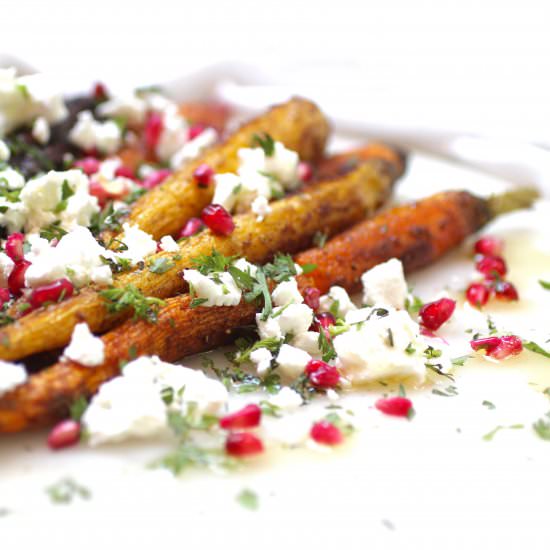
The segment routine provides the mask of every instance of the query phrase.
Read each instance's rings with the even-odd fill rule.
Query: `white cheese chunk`
[[[15,68],[0,69],[0,137],[21,126],[30,123],[38,117],[43,116],[49,124],[58,122],[67,116],[67,110],[63,100],[62,94],[55,89],[53,81],[40,74],[26,75],[17,78]]]
[[[283,344],[280,349],[276,359],[279,366],[278,371],[290,378],[294,379],[304,372],[305,367],[312,358],[308,353],[296,347],[287,344]]]
[[[13,261],[4,253],[0,253],[0,287],[5,288],[7,287],[8,278],[12,271],[15,265]]]
[[[337,302],[338,303],[337,310],[337,317],[345,317],[346,314],[357,309],[351,300],[346,290],[339,286],[332,286],[329,290],[328,294],[321,296],[319,310],[322,312],[326,312],[330,311],[332,306]]]
[[[255,277],[257,272],[258,268],[257,266],[249,262],[245,258],[241,258],[233,263],[234,267],[254,277]]]
[[[171,168],[175,170],[187,162],[197,157],[206,149],[215,143],[216,143],[218,136],[217,132],[212,128],[206,128],[196,137],[183,145],[177,152],[173,154],[170,160]]]
[[[313,310],[304,304],[291,304],[286,307],[277,307],[273,308],[272,315],[265,321],[261,319],[261,314],[256,314],[256,321],[261,339],[270,338],[274,337],[280,339],[289,334],[296,336],[308,330],[313,321]]]
[[[10,156],[10,151],[6,143],[1,139],[0,140],[0,162],[6,162],[9,160]]]
[[[363,303],[369,305],[375,304],[379,307],[389,306],[399,309],[403,309],[407,293],[407,285],[404,277],[403,266],[400,260],[393,258],[388,261],[378,265],[363,274],[361,278],[363,289]]]
[[[78,323],[74,327],[70,343],[65,349],[62,356],[62,361],[71,360],[87,367],[94,367],[103,363],[105,357],[104,350],[105,346],[101,338],[93,335],[88,327],[87,323]]]
[[[269,403],[285,411],[292,411],[297,409],[303,404],[303,400],[300,394],[294,390],[287,386],[284,386],[278,393],[273,396],[269,397]]]
[[[34,288],[64,277],[68,277],[76,287],[81,287],[93,282],[102,285],[112,284],[112,274],[110,268],[102,262],[101,256],[108,257],[110,253],[98,243],[87,228],[79,226],[72,231],[63,236],[55,246],[51,246],[46,239],[42,239],[37,235],[30,235],[27,239],[32,247],[25,257],[32,263],[25,272],[25,280],[28,287]]]
[[[184,278],[192,287],[197,298],[207,300],[200,305],[207,307],[218,306],[233,306],[238,305],[241,299],[242,293],[232,277],[228,272],[214,273],[203,275],[197,270],[189,269],[184,269]]]
[[[104,118],[115,118],[119,117],[125,120],[132,125],[143,124],[147,110],[147,102],[135,94],[126,94],[121,96],[115,96],[100,104],[96,109],[97,114]]]
[[[187,143],[188,139],[189,127],[185,118],[179,114],[177,104],[167,106],[163,111],[162,116],[163,124],[161,133],[155,150],[158,157],[161,161],[169,162],[172,156],[176,154]]]
[[[50,126],[46,118],[41,116],[36,119],[33,124],[32,131],[32,135],[35,140],[39,143],[43,145],[47,144],[50,139]]]
[[[120,257],[128,259],[135,263],[143,261],[145,257],[156,252],[157,248],[157,243],[151,235],[142,230],[136,225],[132,225],[128,223],[123,223],[123,233],[120,239],[127,249],[117,253]]]
[[[141,357],[126,365],[121,375],[102,385],[83,415],[82,422],[89,435],[90,444],[95,445],[132,438],[143,438],[168,434],[167,419],[168,410],[181,411],[182,415],[188,413],[192,402],[196,416],[207,414],[220,414],[225,406],[228,396],[226,388],[218,381],[207,378],[204,373],[182,366],[165,363],[157,357]],[[162,398],[162,391],[168,388],[173,389],[173,402],[167,405]]]
[[[303,332],[295,336],[291,341],[292,345],[304,350],[311,355],[316,358],[320,357],[319,338],[319,333],[312,331],[306,331],[308,332]]]
[[[84,151],[89,151],[95,149],[105,154],[113,154],[121,147],[122,139],[122,134],[118,125],[112,120],[103,121],[96,121],[90,111],[81,111],[77,116],[77,121],[69,133],[69,141]]]
[[[299,184],[298,172],[299,157],[296,152],[288,149],[280,142],[275,142],[273,155],[269,157],[265,157],[265,171],[273,175],[278,181],[282,183],[285,188],[291,190],[296,188]]]
[[[7,167],[0,171],[0,186],[4,187],[11,190],[20,189],[25,185],[25,179],[18,171],[11,167]]]
[[[386,316],[371,315],[369,319],[351,327],[349,331],[339,335],[332,340],[339,360],[343,376],[355,385],[383,379],[411,379],[417,382],[423,382],[426,373],[425,360],[421,352],[424,348],[419,341],[419,326],[409,316],[406,311],[398,311],[388,307]],[[406,350],[410,345],[415,351],[410,354]],[[371,312],[370,308],[364,308]]]
[[[251,211],[257,215],[257,221],[261,222],[268,214],[272,212],[272,208],[270,206],[266,197],[262,196],[257,196],[253,201],[251,205]]]
[[[240,179],[237,175],[230,173],[224,173],[222,174],[216,174],[214,177],[215,187],[214,196],[212,200],[212,204],[221,204],[227,211],[231,212],[236,204],[240,188],[242,187]]]
[[[255,350],[250,353],[250,361],[256,365],[256,370],[259,375],[263,375],[270,369],[271,363],[273,356],[270,350],[266,348],[262,347]]]
[[[163,237],[160,240],[160,245],[163,251],[170,252],[178,252],[179,250],[179,246],[172,236],[168,235]]]
[[[0,360],[0,396],[14,389],[25,382],[28,377],[25,367],[21,365]]]
[[[276,286],[272,293],[273,303],[277,306],[283,306],[294,303],[296,304],[303,303],[304,299],[298,289],[296,278],[292,278],[287,281],[283,281]]]

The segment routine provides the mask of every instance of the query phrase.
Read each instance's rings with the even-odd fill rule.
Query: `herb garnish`
[[[540,281],[538,281],[541,287],[546,290],[550,290],[550,281],[538,280]]]
[[[91,220],[90,229],[94,236],[98,236],[102,231],[108,231],[119,232],[121,229],[121,219],[127,215],[129,211],[123,208],[115,210],[114,207],[113,202],[109,202],[101,211],[93,215]]]
[[[449,385],[443,390],[436,388],[435,387],[432,391],[433,394],[441,396],[450,397],[457,396],[458,392],[456,386],[452,385]]]
[[[140,318],[152,322],[156,322],[159,307],[163,306],[166,303],[160,299],[143,295],[134,285],[129,284],[122,288],[115,287],[101,291],[99,294],[107,301],[106,308],[111,313],[115,313],[127,310],[129,308],[133,308],[134,312],[134,319]]]
[[[494,410],[496,407],[493,403],[487,400],[484,400],[482,403],[483,406],[485,406],[490,410]]]
[[[515,430],[524,428],[524,424],[513,424],[515,425],[504,426],[500,425],[495,428],[483,436],[482,439],[485,441],[492,441],[495,435],[500,431],[506,429],[510,429]]]
[[[67,234],[67,231],[60,226],[61,222],[62,221],[58,220],[45,227],[40,230],[40,237],[48,240],[49,241],[55,239],[59,240],[65,235]]]
[[[70,407],[70,415],[73,420],[78,421],[81,419],[88,406],[88,400],[83,396],[79,396],[73,403]]]
[[[417,315],[420,310],[423,307],[424,303],[420,298],[414,295],[409,294],[406,299],[405,304],[405,308],[410,315]]]
[[[327,234],[320,231],[318,231],[314,234],[313,239],[313,243],[316,247],[320,248],[324,248],[328,238]]]
[[[533,428],[536,433],[541,439],[545,440],[550,441],[550,412],[545,415],[546,419],[542,418],[538,420],[533,424]]]
[[[243,489],[236,497],[237,502],[244,508],[251,510],[257,510],[259,507],[259,501],[258,497],[256,493],[248,489]]]
[[[149,265],[149,271],[155,274],[164,274],[175,266],[175,264],[171,262],[165,257],[160,257],[152,261]]]
[[[54,210],[55,213],[60,213],[66,210],[68,203],[68,199],[73,196],[75,192],[70,186],[67,179],[65,179],[62,184],[61,193],[61,200],[56,206]]]
[[[523,346],[530,351],[541,355],[547,358],[550,358],[550,352],[545,350],[539,345],[535,342],[532,341],[522,340]]]
[[[57,504],[70,504],[75,497],[79,497],[84,500],[89,500],[91,497],[91,492],[85,487],[79,484],[70,478],[65,478],[46,488],[46,492],[50,498],[51,502]]]
[[[272,157],[275,151],[275,142],[269,134],[264,132],[263,134],[254,134],[252,140],[252,145],[257,146],[262,148],[267,158],[268,157]]]
[[[200,255],[192,259],[191,261],[196,269],[203,275],[207,275],[213,272],[219,272],[223,271],[235,261],[236,257],[232,256],[227,257],[218,252],[217,250],[213,249],[210,255]]]

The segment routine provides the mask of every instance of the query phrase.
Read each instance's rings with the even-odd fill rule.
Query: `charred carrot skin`
[[[314,286],[324,293],[333,285],[339,285],[351,292],[359,290],[361,273],[390,258],[398,258],[403,262],[405,270],[409,272],[431,264],[489,221],[491,217],[487,201],[464,191],[451,191],[441,193],[409,205],[399,206],[378,215],[373,219],[365,221],[330,240],[322,249],[312,249],[297,255],[295,259],[301,265],[312,263],[320,267],[306,277],[299,278],[300,287]]]
[[[142,270],[124,274],[116,278],[113,286],[121,288],[131,284],[147,296],[166,298],[185,290],[181,270],[194,266],[192,260],[201,254],[209,255],[214,249],[227,256],[246,256],[252,262],[265,263],[278,251],[294,253],[309,247],[315,233],[319,231],[332,235],[365,218],[383,203],[391,190],[393,180],[380,174],[372,165],[366,163],[336,180],[321,183],[300,194],[272,203],[272,212],[260,223],[252,213],[235,216],[235,229],[229,237],[217,236],[206,230],[182,243],[178,253],[159,252],[147,259],[148,265],[163,257],[173,267],[164,273],[153,273],[146,267]],[[63,302],[33,312],[0,330],[0,359],[15,360],[37,353],[62,347],[69,342],[74,326],[84,320],[93,332],[102,333],[114,327],[132,312],[109,313],[105,300],[91,287]]]
[[[152,325],[141,321],[136,323],[129,321],[104,336],[106,360],[103,365],[92,369],[84,368],[72,363],[59,363],[31,377],[29,382],[0,399],[0,432],[18,431],[37,425],[46,424],[67,414],[68,406],[80,395],[92,395],[102,383],[118,374],[120,361],[128,359],[128,349],[133,347],[139,355],[156,354],[168,361],[211,349],[229,341],[233,330],[253,322],[256,310],[255,305],[243,302],[236,307],[189,308],[189,297],[184,295],[169,300],[167,306],[160,311],[158,324]],[[486,201],[464,192],[448,192],[436,195],[412,205],[398,207],[360,224],[328,241],[322,249],[316,248],[297,255],[295,259],[301,264],[314,263],[318,266],[311,274],[298,276],[299,288],[315,286],[325,293],[332,285],[341,284],[350,292],[358,289],[360,276],[366,269],[394,257],[401,258],[408,272],[428,265],[459,244],[463,239],[483,226],[490,218]]]

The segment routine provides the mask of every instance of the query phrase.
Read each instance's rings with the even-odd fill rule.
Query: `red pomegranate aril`
[[[260,407],[255,404],[249,404],[243,408],[227,415],[221,418],[219,422],[220,427],[227,430],[250,428],[257,427],[260,423],[261,416],[262,412]]]
[[[498,300],[507,301],[515,301],[519,300],[519,295],[517,290],[513,284],[507,281],[496,281],[494,288],[495,296]]]
[[[303,292],[303,296],[305,304],[314,310],[318,310],[320,303],[320,299],[321,293],[319,289],[315,287],[306,287]]]
[[[310,164],[306,162],[300,162],[297,171],[299,180],[303,182],[308,182],[312,179],[313,175],[313,170]]]
[[[487,356],[500,360],[519,354],[523,349],[522,341],[519,337],[512,335],[508,336],[498,337],[494,336],[470,341],[471,348],[475,351],[485,350]]]
[[[199,187],[208,187],[212,183],[215,172],[208,164],[202,164],[197,167],[193,173],[193,177]]]
[[[19,296],[22,294],[22,290],[25,286],[25,273],[28,268],[32,263],[26,260],[22,260],[16,263],[11,273],[8,278],[8,287],[11,293],[15,296]]]
[[[23,247],[25,236],[21,233],[13,233],[7,237],[5,245],[5,251],[7,255],[12,261],[16,263],[24,259],[24,251]]]
[[[442,298],[438,300],[424,305],[419,312],[421,323],[424,327],[432,331],[439,329],[445,322],[449,320],[455,310],[456,304],[454,300],[447,298]]]
[[[226,453],[232,456],[239,457],[244,457],[254,455],[263,452],[264,448],[262,440],[253,434],[248,432],[233,432],[228,434],[225,445]]]
[[[108,92],[106,86],[101,82],[96,82],[93,88],[93,95],[97,102],[98,101],[103,101],[107,99],[108,99]]]
[[[328,364],[324,361],[311,359],[305,368],[305,372],[313,386],[319,388],[328,389],[336,387],[340,380],[340,375],[337,368]]]
[[[62,299],[66,299],[73,295],[74,291],[74,286],[68,279],[63,278],[54,281],[46,285],[37,288],[33,290],[30,296],[29,301],[33,309],[35,309],[40,307],[47,303],[56,303]]]
[[[324,312],[316,315],[315,318],[314,323],[319,325],[326,329],[327,329],[331,326],[335,325],[336,321],[333,315],[329,312]]]
[[[85,157],[74,162],[74,167],[82,170],[85,174],[89,176],[94,174],[98,172],[100,167],[100,160],[92,156],[88,157]]]
[[[327,420],[322,420],[314,423],[310,431],[311,438],[316,442],[320,444],[332,446],[342,443],[343,439],[343,434],[339,428]]]
[[[375,406],[378,410],[387,415],[403,417],[407,417],[413,406],[411,400],[405,397],[399,396],[393,396],[395,397],[382,398],[376,401]]]
[[[136,178],[134,170],[127,166],[122,165],[118,167],[117,167],[115,171],[115,177],[122,177],[127,178],[133,180],[137,179]]]
[[[492,236],[484,236],[477,240],[474,245],[474,249],[475,253],[480,254],[484,256],[498,256],[502,254],[504,248],[504,244],[502,240]]]
[[[469,303],[473,306],[479,308],[487,304],[490,297],[491,291],[485,284],[481,283],[473,283],[468,286],[466,293],[466,298]]]
[[[476,269],[481,273],[488,279],[497,279],[501,278],[505,276],[507,272],[507,267],[504,259],[498,256],[485,256],[476,261]]]
[[[204,226],[202,220],[198,218],[190,218],[180,232],[178,236],[178,240],[179,239],[192,236],[199,232]]]
[[[104,207],[108,201],[110,197],[110,195],[106,188],[98,181],[90,181],[89,186],[89,194],[96,197],[98,199],[98,203],[100,207]]]
[[[201,218],[204,224],[214,233],[220,235],[227,236],[231,234],[235,228],[235,224],[231,215],[223,206],[216,204],[211,204],[204,208],[201,214]]]
[[[56,450],[75,445],[80,441],[81,427],[80,422],[70,419],[59,422],[50,432],[47,439],[48,447],[53,450]]]
[[[199,136],[199,135],[203,133],[206,128],[204,125],[200,124],[194,124],[189,128],[188,133],[188,140],[192,140]]]
[[[0,308],[4,306],[5,302],[6,304],[10,299],[10,294],[8,288],[0,288]]]
[[[162,116],[158,113],[154,112],[149,115],[145,124],[144,134],[145,138],[145,143],[147,147],[150,151],[154,151],[160,139],[164,126]]]
[[[141,183],[142,187],[147,189],[151,189],[159,185],[173,173],[167,169],[162,169],[154,172],[148,175]]]

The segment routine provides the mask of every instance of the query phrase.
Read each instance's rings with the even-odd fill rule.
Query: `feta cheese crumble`
[[[319,311],[324,312],[329,312],[332,308],[336,308],[336,317],[345,317],[349,312],[357,309],[355,305],[351,300],[346,290],[339,286],[332,286],[329,290],[328,294],[321,296],[320,301]]]
[[[305,367],[312,358],[308,353],[296,347],[287,344],[283,344],[280,349],[276,359],[279,366],[279,372],[292,379],[296,378],[304,371]]]
[[[287,281],[283,281],[276,286],[272,293],[273,303],[277,306],[283,306],[294,303],[296,304],[303,303],[304,299],[298,289],[296,278],[292,278]]]
[[[170,252],[178,252],[179,250],[179,246],[172,236],[168,235],[163,237],[160,240],[160,245],[163,251]]]
[[[62,361],[71,360],[87,367],[94,367],[103,363],[105,358],[104,350],[105,346],[101,338],[93,335],[88,327],[87,323],[78,323],[74,327],[70,343],[65,349],[61,358]]]
[[[206,149],[216,143],[218,136],[217,132],[212,128],[205,128],[198,136],[184,144],[180,149],[173,154],[170,160],[170,167],[175,170],[187,162],[197,157]]]
[[[270,369],[273,356],[270,350],[266,348],[262,347],[255,350],[250,353],[250,361],[256,365],[256,370],[259,375],[263,375]]]
[[[307,332],[313,321],[313,310],[304,304],[291,304],[287,306],[273,308],[272,315],[265,320],[261,320],[261,314],[256,314],[256,321],[261,339],[270,338],[276,338],[280,339],[284,337],[288,334],[295,336],[304,332]]]
[[[40,116],[36,119],[33,124],[32,131],[32,135],[35,140],[39,143],[43,145],[47,144],[50,138],[50,127],[48,122],[45,117]]]
[[[299,393],[287,386],[284,386],[278,393],[273,396],[269,398],[269,403],[277,407],[282,410],[287,411],[291,411],[295,410],[300,407],[303,403],[303,399]]]
[[[196,298],[206,300],[199,305],[208,307],[217,306],[234,306],[240,303],[242,293],[231,275],[227,272],[218,272],[205,275],[201,274],[198,270],[190,269],[185,269],[183,273],[184,278],[189,284]]]
[[[5,253],[1,252],[0,255],[0,287],[7,288],[8,278],[12,271],[14,267],[14,263]]]
[[[85,151],[89,151],[95,149],[105,154],[113,154],[120,148],[122,137],[121,131],[118,125],[112,120],[103,121],[96,121],[90,111],[80,111],[77,116],[77,121],[69,133],[69,140],[81,149]]]
[[[397,309],[403,309],[407,293],[407,285],[404,277],[403,266],[400,260],[393,258],[388,261],[380,264],[374,267],[362,275],[361,279],[363,287],[363,303],[367,305],[376,305],[379,307],[390,306]]]
[[[196,415],[210,414],[214,415],[222,413],[228,398],[226,387],[220,382],[209,378],[203,373],[186,367],[163,362],[156,356],[150,357],[144,356],[133,361],[124,367],[121,375],[102,385],[82,417],[83,424],[89,435],[89,444],[95,445],[135,438],[143,438],[168,434],[167,419],[167,412],[171,410],[187,413],[192,402]],[[162,399],[162,392],[171,388],[173,398],[169,404]]]
[[[133,263],[137,263],[144,260],[145,257],[156,252],[157,248],[157,243],[151,235],[142,230],[136,225],[132,225],[128,223],[123,223],[123,233],[120,238],[121,242],[125,245],[126,249],[119,251],[117,255],[123,258],[129,259]]]
[[[251,205],[251,209],[253,213],[257,214],[257,221],[261,222],[268,214],[272,212],[272,208],[269,205],[267,198],[264,196],[257,196],[253,201]]]
[[[9,160],[10,156],[10,151],[7,145],[4,141],[0,139],[0,162],[6,162]]]
[[[0,360],[0,396],[14,389],[25,382],[28,377],[25,367],[21,365]]]

